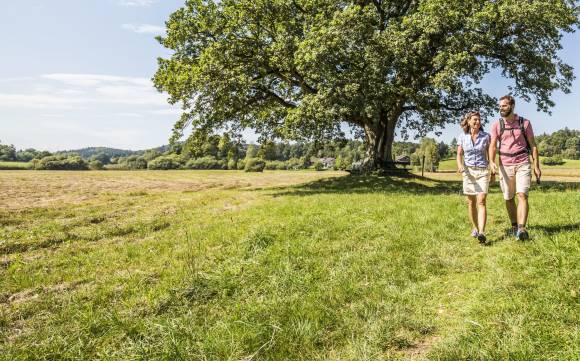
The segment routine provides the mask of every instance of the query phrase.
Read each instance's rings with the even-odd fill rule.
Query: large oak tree
[[[535,102],[539,110],[548,111],[554,104],[550,97],[555,90],[568,92],[573,78],[572,68],[559,59],[562,33],[574,31],[579,22],[578,9],[574,1],[558,0],[414,0],[374,0],[342,1],[318,0],[188,0],[183,7],[172,14],[167,22],[167,34],[158,41],[174,52],[169,59],[160,59],[154,82],[159,91],[167,92],[171,103],[181,103],[184,113],[174,128],[174,140],[180,138],[189,125],[194,127],[189,139],[198,139],[219,130],[237,133],[250,127],[265,138],[302,139],[323,139],[340,134],[340,124],[344,122],[364,132],[366,147],[365,167],[369,170],[386,164],[392,157],[391,148],[396,131],[405,132],[410,129],[425,132],[457,120],[465,110],[476,109],[491,112],[496,100],[477,87],[484,75],[497,68],[504,77],[513,79],[512,94]]]

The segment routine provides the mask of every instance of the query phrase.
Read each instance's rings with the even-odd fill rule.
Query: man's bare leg
[[[524,193],[517,193],[518,200],[517,211],[517,219],[518,227],[524,230],[527,223],[528,214],[529,210],[528,199],[527,195]]]
[[[513,198],[505,201],[506,203],[506,207],[508,215],[510,219],[511,224],[517,224],[517,214],[518,214],[516,205],[515,201],[515,197]]]

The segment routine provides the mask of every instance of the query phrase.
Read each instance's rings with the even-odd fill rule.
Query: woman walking
[[[458,172],[462,174],[463,178],[463,192],[467,196],[469,217],[472,225],[472,236],[477,238],[481,244],[486,244],[487,240],[485,234],[485,230],[487,217],[486,204],[486,198],[488,191],[490,179],[490,173],[488,167],[488,150],[490,143],[490,135],[481,129],[481,120],[480,113],[475,110],[466,114],[461,123],[461,127],[463,131],[458,140],[457,159],[457,164]]]

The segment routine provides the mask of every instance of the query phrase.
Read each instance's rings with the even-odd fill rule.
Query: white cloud
[[[144,78],[107,75],[97,74],[77,74],[57,73],[52,74],[46,74],[42,76],[43,78],[58,81],[67,84],[77,86],[93,86],[105,83],[128,83],[145,86],[152,86],[150,79]]]
[[[119,0],[118,4],[122,6],[135,7],[147,7],[157,2],[157,0]]]
[[[114,116],[132,118],[142,118],[143,116],[144,115],[137,113],[123,112],[121,113],[117,113],[113,114]]]
[[[177,108],[169,108],[171,109],[166,109],[154,110],[150,112],[151,114],[164,115],[173,115],[178,116],[182,114],[183,112],[181,109]]]
[[[0,93],[0,108],[20,108],[29,109],[48,108],[71,109],[83,109],[81,105],[90,101],[90,99],[75,97],[66,97],[45,93],[19,94],[14,94]]]
[[[148,24],[124,24],[123,23],[122,28],[140,34],[156,34],[160,35],[165,33],[165,28],[161,26],[154,25]]]
[[[146,110],[167,110],[169,106],[166,100],[166,96],[160,93],[154,88],[151,80],[146,78],[128,77],[97,74],[73,74],[60,73],[42,75],[40,79],[36,79],[28,92],[19,91],[11,93],[7,92],[0,93],[0,108],[58,108],[67,109],[83,107],[96,104],[103,105],[117,106],[122,105],[139,107],[139,111]],[[134,109],[121,111],[127,113],[137,113]]]

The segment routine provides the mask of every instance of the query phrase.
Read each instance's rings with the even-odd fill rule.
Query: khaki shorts
[[[511,165],[499,165],[499,173],[500,185],[505,200],[510,200],[514,198],[516,193],[523,193],[528,195],[531,184],[531,163],[521,163],[523,164]]]
[[[483,193],[487,194],[489,186],[490,178],[490,173],[488,168],[466,166],[462,172],[463,178],[463,190],[464,194],[469,195],[474,195]]]

